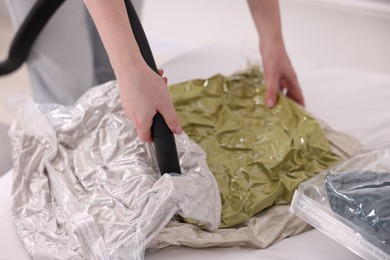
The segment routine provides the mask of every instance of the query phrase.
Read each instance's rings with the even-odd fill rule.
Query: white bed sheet
[[[360,71],[343,68],[328,68],[320,67],[309,64],[294,64],[306,99],[306,106],[307,110],[322,119],[336,130],[345,132],[356,137],[365,147],[387,143],[390,144],[390,76],[374,72]],[[286,239],[266,249],[234,248],[218,248],[196,249],[185,247],[171,247],[163,249],[153,254],[146,255],[145,259],[151,260],[156,259],[162,260],[167,259],[263,259],[341,259],[345,260],[361,258],[314,229],[303,234]],[[165,73],[169,78],[170,83],[176,83],[185,80],[197,78],[205,78],[217,73],[230,74],[237,70],[245,68],[247,60],[251,55],[242,55],[239,46],[209,46],[181,55],[163,66]],[[17,234],[10,215],[10,193],[12,180],[11,171],[0,178],[0,231],[0,259],[30,259],[22,243]]]

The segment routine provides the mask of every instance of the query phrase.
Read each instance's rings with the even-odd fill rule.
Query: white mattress
[[[354,136],[366,147],[385,143],[390,144],[390,76],[378,73],[331,67],[319,67],[312,64],[301,64],[295,66],[305,97],[307,110],[322,119],[336,130],[342,131]],[[195,249],[184,247],[171,247],[163,249],[153,254],[147,254],[145,259],[211,259],[215,260],[220,259],[309,259],[359,259],[361,258],[314,229],[303,234],[286,239],[266,249],[234,248],[217,248]],[[188,79],[208,77],[216,73],[228,74],[245,67],[248,54],[242,56],[239,46],[208,46],[182,55],[163,66],[171,84]],[[13,223],[10,214],[12,172],[10,171],[0,178],[0,231],[0,259],[30,259],[22,243],[17,234]]]

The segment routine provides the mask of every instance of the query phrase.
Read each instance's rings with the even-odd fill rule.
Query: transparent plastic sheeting
[[[13,145],[14,177],[12,192],[12,215],[18,232],[31,256],[36,259],[143,259],[145,250],[160,231],[177,213],[182,217],[190,219],[203,228],[209,230],[216,230],[220,225],[221,202],[217,183],[207,166],[204,152],[184,134],[176,137],[177,147],[183,175],[173,173],[160,176],[152,145],[138,140],[134,126],[124,117],[116,84],[112,82],[92,89],[83,96],[73,108],[55,105],[37,105],[24,96],[14,97],[13,106],[19,113],[10,130]]]
[[[295,194],[291,207],[291,211],[327,235],[365,259],[390,259],[390,147],[385,147],[363,151],[312,178],[300,184]]]

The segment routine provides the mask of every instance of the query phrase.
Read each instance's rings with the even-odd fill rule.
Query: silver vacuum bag
[[[145,249],[165,225],[177,214],[208,230],[216,230],[220,223],[221,202],[217,183],[207,166],[204,152],[185,134],[176,137],[177,147],[183,175],[171,174],[160,175],[157,164],[153,145],[140,141],[131,122],[125,118],[121,105],[116,83],[110,82],[89,90],[77,103],[73,108],[50,104],[36,105],[25,96],[15,97],[14,104],[15,110],[19,110],[18,116],[10,131],[13,146],[14,170],[12,213],[18,232],[31,256],[37,259],[143,259]]]

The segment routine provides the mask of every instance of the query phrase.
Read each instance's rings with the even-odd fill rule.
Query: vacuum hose
[[[38,0],[29,13],[19,28],[11,44],[9,52],[8,59],[0,63],[0,76],[8,74],[18,69],[24,62],[27,58],[29,52],[34,42],[45,25],[50,18],[54,13],[61,5],[65,0]]]
[[[8,59],[0,63],[0,76],[11,73],[20,67],[27,58],[29,52],[34,42],[45,25],[54,13],[61,5],[66,0],[38,0],[20,27],[13,40],[9,52]],[[161,174],[170,173],[181,173],[174,136],[164,120],[161,114],[157,112],[153,119],[152,129],[151,130],[159,166]],[[124,0],[130,23],[136,40],[142,55],[145,61],[151,69],[158,73],[158,71],[148,42],[141,23],[135,10],[130,0]]]
[[[162,116],[158,111],[153,119],[153,122],[151,131],[155,147],[158,162],[161,174],[168,173],[175,173],[180,174],[181,172],[178,157],[174,136],[172,132],[167,125]],[[157,67],[154,60],[152,53],[141,23],[135,10],[130,0],[126,0],[125,3],[129,19],[133,32],[135,38],[145,61],[151,69],[158,73]]]

